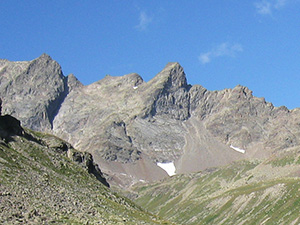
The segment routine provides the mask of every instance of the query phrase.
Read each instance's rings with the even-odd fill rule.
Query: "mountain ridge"
[[[24,125],[33,129],[50,132],[64,139],[82,151],[89,151],[105,173],[109,175],[112,183],[126,187],[142,180],[148,182],[167,177],[167,173],[157,166],[158,162],[173,162],[176,167],[176,173],[196,172],[211,167],[222,166],[237,160],[254,158],[261,159],[266,158],[286,148],[300,145],[300,134],[298,127],[300,123],[300,109],[289,110],[285,107],[275,107],[264,99],[253,96],[252,91],[246,87],[239,85],[231,89],[226,89],[219,91],[210,91],[200,85],[189,85],[183,69],[179,63],[168,63],[165,68],[149,81],[145,82],[140,75],[134,73],[116,77],[108,75],[101,80],[85,86],[81,84],[74,75],[64,76],[58,63],[52,60],[50,56],[44,54],[38,58],[29,62],[18,62],[0,61],[0,93],[5,104],[4,111],[12,114],[21,120]],[[20,81],[26,84],[24,90],[15,83],[14,76],[18,76]],[[230,146],[245,150],[244,154],[235,150]],[[41,85],[32,85],[39,82]],[[53,80],[48,83],[48,78]],[[43,86],[47,82],[47,87]]]

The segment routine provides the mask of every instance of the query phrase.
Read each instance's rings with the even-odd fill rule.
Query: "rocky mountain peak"
[[[142,78],[139,74],[135,73],[131,73],[123,76],[115,76],[107,75],[102,79],[90,85],[89,84],[89,88],[93,89],[93,88],[97,89],[97,87],[104,86],[109,89],[110,89],[110,93],[113,88],[116,92],[119,92],[123,90],[124,88],[125,90],[132,89],[136,89],[140,84],[144,83],[144,82]]]
[[[179,63],[175,62],[169,62],[165,67],[165,68],[152,79],[153,82],[162,83],[164,86],[165,90],[172,92],[177,90],[178,89],[184,87],[184,89],[187,85],[187,81],[186,76],[184,72],[183,68]]]
[[[173,63],[168,63],[164,69],[159,73],[151,80],[147,84],[147,95],[150,100],[148,105],[152,105],[151,108],[151,115],[162,115],[167,114],[176,119],[183,120],[187,119],[190,115],[189,110],[189,96],[188,91],[190,87],[187,83],[186,76],[183,69],[178,62]]]
[[[246,87],[241,85],[237,85],[237,86],[233,88],[231,93],[238,98],[243,98],[248,99],[252,97],[253,97],[252,92],[251,90]]]
[[[45,53],[42,54],[42,55],[37,58],[37,59],[42,60],[43,60],[47,61],[52,60],[51,56]]]
[[[61,67],[59,64],[48,55],[44,53],[39,57],[31,61],[27,69],[26,73],[36,77],[43,76],[50,77],[50,80],[52,76],[57,76],[62,79],[64,78]]]
[[[122,80],[123,80],[124,83],[129,84],[130,87],[136,87],[143,83],[144,82],[142,78],[139,74],[135,73],[130,73],[132,74],[128,74],[124,76]]]
[[[3,112],[14,116],[21,120],[23,126],[37,130],[51,130],[52,126],[52,122],[62,102],[71,89],[75,86],[80,86],[80,82],[73,76],[67,78],[64,76],[60,65],[48,55],[44,53],[39,57],[31,61],[25,62],[6,62],[0,74],[0,94],[4,103]]]
[[[83,87],[83,84],[73,75],[75,74],[70,74],[66,77],[68,86],[69,92],[73,90],[74,89],[78,88]]]

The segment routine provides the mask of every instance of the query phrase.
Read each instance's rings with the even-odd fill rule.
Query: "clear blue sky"
[[[133,1],[117,0],[93,0],[80,1],[54,0],[50,1],[34,0],[0,0],[0,57],[13,61],[33,60],[45,52],[61,64],[65,75],[72,73],[82,82],[86,85],[101,79],[107,74],[118,76],[133,72],[139,73],[147,81],[156,75],[169,62],[176,61],[183,65],[189,84],[199,84],[210,90],[220,90],[226,88],[232,88],[239,84],[249,87],[253,92],[255,96],[264,97],[276,106],[284,105],[291,109],[300,106],[300,0],[204,0],[200,1],[174,0]]]

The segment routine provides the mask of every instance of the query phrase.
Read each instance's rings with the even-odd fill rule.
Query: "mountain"
[[[300,109],[289,110],[285,107],[275,107],[264,99],[255,97],[248,88],[239,85],[232,89],[226,89],[219,91],[210,91],[199,85],[188,85],[182,66],[177,63],[170,63],[150,81],[146,82],[137,74],[133,73],[118,77],[107,76],[103,79],[87,86],[82,85],[73,75],[64,76],[59,65],[49,56],[44,54],[37,59],[27,62],[12,62],[5,60],[0,60],[0,93],[4,103],[3,111],[20,119],[23,125],[35,130],[48,132],[56,135],[69,142],[78,150],[91,152],[96,163],[100,165],[110,184],[126,188],[138,182],[150,182],[168,177],[167,173],[156,164],[163,163],[175,164],[176,174],[186,174],[220,166],[228,165],[233,162],[245,159],[252,159],[262,160],[278,154],[287,148],[299,146],[300,140]]]
[[[60,65],[52,59],[49,55],[43,54],[38,58],[29,62],[11,62],[7,60],[0,60],[0,93],[4,106],[4,113],[6,113],[15,116],[22,121],[23,126],[36,130],[51,131],[52,127],[52,122],[58,111],[60,106],[64,99],[71,90],[82,85],[72,74],[66,77],[63,74]]]
[[[100,169],[94,162],[90,153],[77,151],[68,143],[52,135],[38,132],[27,129],[20,126],[20,121],[9,115],[0,116],[0,209],[0,223],[3,224],[171,224],[166,221],[162,220],[151,214],[146,212],[127,199],[112,192],[107,186],[109,186]]]

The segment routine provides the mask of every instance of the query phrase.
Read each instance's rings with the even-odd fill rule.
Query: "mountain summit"
[[[4,113],[10,114],[16,117],[22,121],[22,125],[36,130],[51,131],[53,120],[57,113],[60,106],[71,89],[68,84],[68,80],[72,80],[64,76],[59,64],[46,54],[42,54],[40,57],[28,62],[12,62],[5,60],[0,60],[0,94],[3,100],[4,106]]]
[[[173,63],[168,63],[164,69],[152,79],[149,83],[154,85],[160,83],[164,86],[165,89],[170,91],[174,91],[179,88],[183,88],[187,86],[187,83],[186,76],[183,69],[179,63],[175,62]]]
[[[199,85],[188,85],[183,68],[177,63],[170,63],[150,81],[146,82],[136,73],[116,77],[108,75],[101,80],[86,86],[82,85],[74,75],[64,76],[58,63],[52,60],[50,56],[44,54],[37,59],[27,62],[12,62],[5,60],[0,60],[0,93],[4,103],[3,112],[11,114],[21,120],[23,125],[36,130],[47,131],[61,137],[80,150],[92,153],[94,159],[100,166],[104,173],[109,174],[110,183],[128,187],[136,182],[145,182],[161,179],[169,175],[156,164],[161,163],[168,163],[174,165],[177,173],[188,173],[228,164],[234,161],[244,159],[263,159],[279,152],[300,145],[299,125],[300,121],[300,113],[299,109],[289,110],[285,107],[275,107],[264,99],[253,96],[251,91],[246,87],[239,85],[232,89],[226,89],[219,91],[210,91]]]

